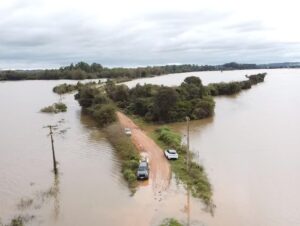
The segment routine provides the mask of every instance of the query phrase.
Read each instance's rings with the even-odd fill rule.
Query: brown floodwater
[[[72,95],[63,95],[63,101],[68,105],[68,112],[54,115],[39,113],[39,109],[58,101],[60,97],[52,92],[52,87],[66,81],[22,81],[18,82],[0,82],[0,217],[4,223],[18,214],[34,216],[27,225],[65,225],[158,225],[164,217],[175,217],[184,223],[188,220],[186,191],[173,178],[168,190],[159,192],[151,187],[151,182],[139,187],[136,193],[132,195],[121,175],[119,161],[114,150],[92,119],[82,113]],[[191,122],[191,148],[195,153],[196,160],[204,165],[214,189],[214,201],[216,208],[213,215],[203,210],[203,206],[199,200],[191,198],[189,218],[192,225],[221,226],[265,226],[300,225],[300,152],[300,117],[300,70],[262,70],[268,72],[265,82],[235,96],[215,98],[216,102],[215,117],[208,119]],[[187,75],[199,75],[204,83],[245,79],[244,75],[258,72],[257,71],[202,72],[177,74],[138,80],[138,82],[171,85],[179,85]],[[54,136],[57,159],[59,163],[59,176],[55,179],[51,171],[52,165],[50,139],[47,135],[49,131],[42,126],[55,123],[59,128]],[[185,136],[185,123],[171,125]],[[137,81],[127,82],[132,87]]]

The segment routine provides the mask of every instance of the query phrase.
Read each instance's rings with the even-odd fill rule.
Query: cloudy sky
[[[120,66],[129,66],[158,65],[175,63],[218,64],[232,61],[254,63],[261,63],[291,61],[300,61],[300,31],[299,27],[300,15],[299,11],[300,5],[299,0],[270,1],[265,0],[174,0],[21,0],[0,0],[0,68],[4,69],[39,68],[48,68],[57,67],[78,61],[97,62],[109,67]]]

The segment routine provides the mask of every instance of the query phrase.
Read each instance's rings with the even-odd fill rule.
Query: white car
[[[168,160],[175,159],[175,160],[178,159],[178,152],[177,154],[176,150],[172,149],[166,149],[164,152],[166,157]]]
[[[124,131],[126,135],[131,136],[132,133],[130,128],[124,128]]]

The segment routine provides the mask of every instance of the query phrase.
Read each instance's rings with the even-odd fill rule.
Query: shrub
[[[53,88],[53,92],[59,94],[63,94],[75,91],[76,90],[77,90],[80,83],[75,84],[77,85],[67,84],[66,83],[58,85]]]
[[[111,104],[106,104],[104,105],[96,105],[91,109],[92,115],[100,126],[104,126],[109,124],[115,121],[116,120],[115,107]]]
[[[67,110],[67,106],[63,103],[55,103],[54,106],[57,110],[59,112],[66,112]]]
[[[167,145],[172,146],[170,147],[176,148],[181,145],[181,136],[178,134],[173,132],[167,127],[162,127],[155,130],[158,135],[158,139],[160,140]]]
[[[41,109],[40,111],[44,113],[55,113],[66,112],[67,110],[67,106],[63,103],[55,103],[52,105],[48,106]]]
[[[161,225],[159,226],[183,226],[183,224],[179,223],[176,219],[172,218],[168,219],[165,219]]]
[[[18,216],[20,217],[17,217],[13,218],[8,226],[24,226],[23,220],[22,217]]]

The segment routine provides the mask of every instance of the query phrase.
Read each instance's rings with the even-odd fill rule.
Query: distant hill
[[[286,62],[282,63],[278,63],[262,64],[258,65],[259,67],[266,68],[300,68],[300,62]]]

